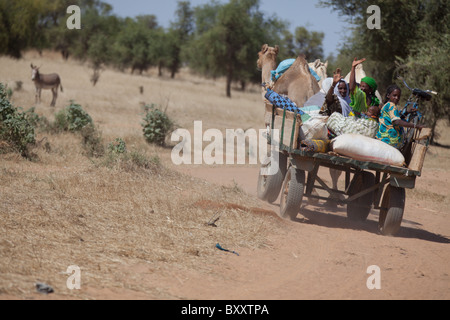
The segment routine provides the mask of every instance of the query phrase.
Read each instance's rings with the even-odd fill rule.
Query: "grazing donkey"
[[[34,66],[31,63],[32,73],[32,80],[35,84],[36,90],[36,103],[40,103],[41,97],[41,93],[42,89],[52,89],[53,97],[51,105],[53,107],[55,106],[56,100],[58,93],[58,87],[61,86],[61,92],[63,92],[63,88],[61,82],[61,80],[58,74],[40,74],[39,69],[41,67]]]

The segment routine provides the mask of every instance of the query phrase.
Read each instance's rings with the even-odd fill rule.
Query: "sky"
[[[329,8],[321,8],[317,6],[318,1],[310,0],[260,0],[260,10],[268,16],[275,14],[279,18],[286,21],[290,24],[290,29],[292,34],[297,26],[305,26],[310,31],[317,31],[324,32],[325,36],[323,43],[324,53],[325,57],[334,52],[335,57],[337,54],[336,50],[340,48],[347,33],[348,25],[343,18]],[[178,0],[104,0],[102,1],[113,5],[113,13],[121,17],[134,17],[138,15],[152,14],[157,17],[158,24],[164,27],[168,27],[171,21],[175,20],[174,16]],[[210,2],[210,0],[189,0],[192,7],[205,4]],[[223,0],[220,2],[228,2]]]

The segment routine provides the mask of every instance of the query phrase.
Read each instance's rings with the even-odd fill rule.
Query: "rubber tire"
[[[351,202],[347,204],[347,217],[352,220],[361,222],[366,221],[371,210],[375,193],[375,190],[363,196],[358,198]],[[363,171],[363,172],[356,174],[352,180],[349,190],[349,197],[371,187],[375,184],[375,175],[370,172]]]
[[[257,190],[257,194],[258,198],[264,201],[271,203],[275,202],[278,198],[286,173],[287,169],[287,157],[284,153],[279,153],[279,169],[275,175],[268,176],[262,175],[260,170],[258,179]]]
[[[304,192],[305,186],[305,171],[297,169],[294,167],[290,167],[286,174],[286,176],[283,183],[280,204],[280,216],[285,219],[294,220],[298,214],[300,210],[303,199]]]
[[[394,236],[399,231],[403,217],[405,205],[406,193],[404,188],[400,188],[388,185],[384,193],[379,218],[379,229],[380,233],[386,236]]]

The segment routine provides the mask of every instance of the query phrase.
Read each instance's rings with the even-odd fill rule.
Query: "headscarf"
[[[338,98],[340,102],[342,110],[342,115],[343,113],[344,117],[348,117],[350,112],[352,111],[352,107],[350,107],[351,100],[349,94],[349,87],[348,83],[344,80],[343,79],[338,82],[334,89],[334,93]],[[347,88],[347,92],[345,97],[342,97],[342,96],[339,91],[338,87],[341,82],[345,83],[345,84]]]
[[[370,88],[372,88],[374,93],[376,92],[374,91],[376,91],[378,87],[376,82],[373,78],[369,77],[365,77],[361,79],[361,82],[364,82],[369,85]]]

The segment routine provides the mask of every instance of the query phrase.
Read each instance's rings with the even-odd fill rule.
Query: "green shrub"
[[[32,121],[27,113],[20,111],[11,104],[7,97],[8,94],[4,85],[0,82],[0,140],[6,142],[10,148],[19,152],[25,157],[29,157],[29,145],[35,143],[35,128]]]
[[[65,131],[79,131],[86,126],[93,125],[93,121],[89,114],[85,112],[79,104],[77,104],[72,100],[70,105],[64,109],[58,112],[55,116],[55,126],[59,129]]]
[[[115,140],[108,145],[108,152],[115,154],[122,154],[127,152],[126,144],[124,140],[120,138],[116,138]]]
[[[157,171],[161,166],[160,158],[156,155],[150,158],[149,158],[143,153],[139,151],[134,150],[130,151],[127,150],[125,141],[121,138],[117,138],[108,145],[107,152],[102,163],[101,164],[109,168],[117,168],[129,172],[135,171],[141,169],[153,171]]]
[[[151,104],[150,106],[146,105],[144,109],[146,113],[142,123],[144,136],[147,142],[156,144],[161,146],[165,146],[166,137],[173,131],[175,126],[174,123],[168,116],[165,112],[158,109],[155,104]]]

